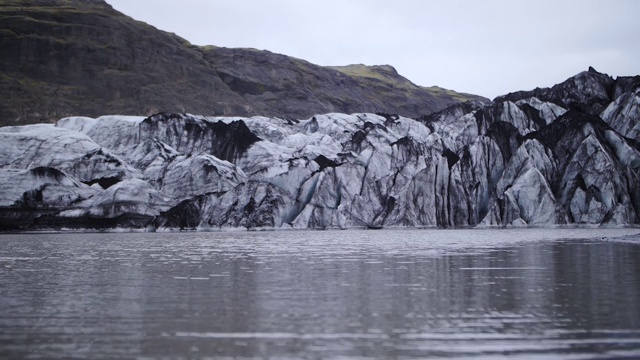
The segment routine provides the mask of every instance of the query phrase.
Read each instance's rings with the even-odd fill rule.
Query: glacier
[[[0,230],[79,229],[214,230],[232,228],[259,229],[302,229],[420,227],[552,226],[574,224],[620,226],[640,223],[640,85],[636,78],[610,78],[591,69],[551,88],[508,94],[488,104],[473,102],[459,104],[416,120],[392,114],[319,114],[307,119],[260,117],[209,117],[187,114],[161,113],[147,117],[119,116],[61,118],[56,124],[41,124],[0,128]]]

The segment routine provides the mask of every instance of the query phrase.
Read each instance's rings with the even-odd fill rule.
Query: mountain
[[[640,223],[640,83],[637,76],[613,78],[590,69],[551,88],[525,91],[499,97],[490,103],[474,102],[460,103],[417,120],[388,113],[319,114],[303,119],[272,117],[209,117],[164,112],[149,116],[66,117],[54,124],[0,127],[0,224],[0,230],[125,228],[155,230],[179,229],[270,228],[326,229],[331,228],[541,226],[571,225],[622,226]],[[339,71],[374,71],[396,77],[393,69],[356,67]]]
[[[482,97],[436,88],[424,88],[413,84],[389,66],[374,67],[354,66],[335,68],[318,66],[303,60],[253,49],[229,49],[212,46],[198,47],[173,34],[167,33],[123,15],[102,0],[2,0],[0,11],[0,126],[54,121],[62,117],[74,115],[96,116],[106,113],[116,114],[149,115],[163,111],[195,113],[209,115],[242,116],[260,115],[301,119],[317,113],[338,112],[382,112],[397,113],[414,118],[434,112],[461,101],[472,100],[488,101]]]

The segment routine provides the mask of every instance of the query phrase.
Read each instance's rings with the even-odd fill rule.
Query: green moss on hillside
[[[437,96],[447,96],[452,98],[459,102],[463,102],[475,99],[477,99],[477,96],[469,94],[464,93],[460,93],[452,90],[442,88],[438,86],[432,86],[430,87],[423,87],[428,91]]]

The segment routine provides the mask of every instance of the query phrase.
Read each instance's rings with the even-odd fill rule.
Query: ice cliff
[[[389,114],[323,114],[300,120],[267,117],[229,118],[160,113],[149,117],[106,116],[98,118],[75,117],[60,119],[56,125],[32,125],[0,128],[0,230],[80,228],[212,229],[229,228],[336,228],[522,226],[546,226],[560,224],[627,225],[640,223],[640,82],[637,77],[612,79],[591,69],[551,88],[508,94],[488,104],[464,103],[416,120]]]

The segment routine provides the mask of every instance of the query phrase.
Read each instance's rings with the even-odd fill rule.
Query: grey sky
[[[197,45],[214,45],[228,47],[250,47],[301,58],[320,65],[344,65],[358,63],[370,65],[389,64],[416,84],[426,86],[436,85],[455,90],[477,94],[492,98],[509,92],[551,86],[591,66],[613,76],[640,75],[640,0],[587,0],[573,1],[551,0],[522,1],[512,0],[463,1],[457,0],[268,0],[106,0],[117,10],[166,31],[173,32]]]

